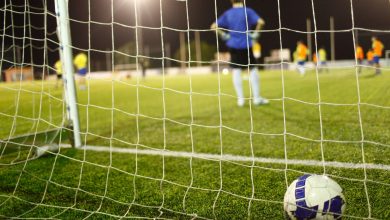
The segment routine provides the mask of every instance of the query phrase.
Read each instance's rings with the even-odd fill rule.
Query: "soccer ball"
[[[286,191],[284,198],[284,204],[285,218],[293,220],[320,219],[325,219],[329,220],[336,219],[340,219],[345,209],[346,204],[344,196],[342,193],[342,189],[335,181],[324,175],[304,175],[293,181]]]

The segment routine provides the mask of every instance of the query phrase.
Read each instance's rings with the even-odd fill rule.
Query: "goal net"
[[[1,7],[1,59],[0,63],[1,75],[0,88],[2,96],[1,103],[1,113],[0,156],[2,160],[2,165],[11,164],[17,164],[37,157],[37,147],[57,143],[62,138],[67,139],[68,133],[66,127],[66,106],[63,98],[62,87],[46,81],[55,73],[49,62],[54,62],[53,54],[58,57],[59,51],[59,45],[56,36],[56,29],[50,30],[47,26],[49,14],[45,5],[30,5],[28,1],[13,2],[4,0]]]
[[[347,205],[342,218],[361,219],[389,219],[390,167],[390,102],[389,96],[390,68],[382,58],[378,64],[366,61],[366,53],[372,46],[371,37],[376,36],[386,48],[390,47],[390,24],[376,22],[388,16],[390,5],[386,0],[379,3],[384,10],[376,9],[383,18],[372,17],[370,25],[360,20],[366,16],[365,3],[351,0],[329,0],[327,4],[312,0],[301,0],[298,6],[287,0],[263,2],[244,0],[243,5],[252,8],[265,22],[265,26],[258,31],[248,27],[242,32],[211,25],[232,6],[229,0],[113,0],[101,1],[53,0],[5,0],[0,3],[0,70],[0,219],[86,219],[90,218],[193,219],[284,219],[283,198],[287,188],[294,180],[305,174],[325,174],[342,186]],[[253,43],[257,61],[249,66],[234,62],[234,54],[220,32],[250,36],[258,32],[260,37]],[[293,59],[299,41],[303,41],[311,58],[315,54],[318,61]],[[358,44],[363,47],[365,58],[361,63],[355,56]],[[243,97],[237,90],[237,82],[241,83]],[[248,49],[243,60],[252,60]],[[328,51],[324,61],[321,49]],[[383,50],[383,58],[390,54]],[[342,13],[333,11],[337,7]]]

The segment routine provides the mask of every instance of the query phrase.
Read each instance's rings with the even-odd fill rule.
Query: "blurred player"
[[[293,61],[294,63],[298,63],[298,54],[296,50],[293,52]]]
[[[79,83],[81,91],[86,89],[86,79],[85,79],[87,72],[87,63],[88,59],[86,54],[81,52],[82,53],[77,54],[73,62],[77,69],[77,73],[79,74],[80,78]]]
[[[303,76],[305,75],[305,68],[304,66],[307,58],[308,52],[308,50],[306,46],[302,41],[298,41],[295,53],[297,54],[295,54],[297,61],[298,69],[299,73]]]
[[[62,65],[62,64],[60,60],[58,60],[54,65],[56,72],[57,79],[56,84],[56,88],[58,88],[58,84],[60,83],[61,80],[61,86],[63,81],[62,78],[63,74]]]
[[[321,47],[318,52],[319,56],[318,57],[319,67],[319,71],[322,72],[323,68],[326,72],[330,72],[329,71],[327,67],[327,53],[324,47]]]
[[[318,54],[314,53],[312,55],[312,60],[315,66],[317,66],[318,58],[317,60],[317,55]]]
[[[380,64],[380,57],[382,56],[382,52],[384,48],[384,46],[380,40],[375,37],[372,37],[372,47],[374,55],[374,59],[373,60],[375,69],[377,70],[375,72],[377,75],[381,73]]]
[[[360,74],[362,71],[362,66],[364,58],[364,52],[362,47],[358,44],[356,44],[356,52],[355,56],[357,61],[358,67],[358,73]]]
[[[146,76],[146,72],[149,65],[149,61],[148,60],[144,58],[140,58],[139,61],[141,67],[142,73],[142,77],[144,80]]]
[[[216,29],[221,39],[225,41],[231,56],[231,65],[233,78],[233,82],[238,99],[237,104],[242,107],[245,103],[241,74],[242,69],[247,69],[250,65],[250,80],[252,89],[253,101],[254,105],[266,104],[270,102],[260,96],[260,88],[258,72],[258,68],[255,67],[256,61],[252,51],[253,41],[257,40],[260,36],[258,31],[262,28],[265,23],[263,19],[252,9],[244,6],[243,0],[231,0],[232,8],[223,13],[217,20],[217,22],[211,25],[211,29]],[[254,31],[250,31],[250,33],[244,33],[254,27],[255,27]],[[220,29],[219,28],[227,29],[227,31]]]
[[[369,66],[373,66],[374,64],[374,54],[373,50],[369,50],[366,55],[367,59],[367,62]]]

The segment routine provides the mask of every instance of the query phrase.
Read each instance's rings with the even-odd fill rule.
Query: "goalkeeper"
[[[242,69],[246,69],[250,65],[250,79],[253,97],[253,104],[255,105],[268,104],[269,101],[260,96],[260,87],[259,82],[258,69],[255,65],[256,61],[253,54],[252,48],[253,42],[259,38],[259,31],[265,24],[264,20],[252,9],[244,6],[243,0],[231,0],[232,4],[232,8],[223,13],[217,20],[216,23],[211,24],[211,29],[216,29],[221,39],[225,41],[230,53],[231,59],[230,65],[232,69],[233,83],[238,99],[237,103],[239,107],[244,106],[245,102],[241,75]],[[227,31],[219,29],[224,27]],[[249,31],[254,27],[255,27],[254,31]]]
[[[88,59],[86,54],[81,52],[82,53],[77,54],[73,61],[77,69],[77,71],[80,77],[79,84],[81,90],[85,90],[86,88],[86,79],[85,79],[87,72],[87,63]]]

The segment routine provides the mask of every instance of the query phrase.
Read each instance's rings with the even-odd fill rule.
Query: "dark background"
[[[256,10],[266,22],[265,31],[261,37],[264,56],[268,56],[271,49],[280,48],[280,33],[283,48],[295,49],[296,41],[301,39],[306,40],[306,19],[310,18],[313,31],[317,30],[313,36],[313,51],[316,37],[319,46],[325,46],[330,54],[329,17],[334,16],[335,26],[336,59],[354,59],[354,50],[352,30],[354,28],[358,35],[357,39],[366,51],[371,45],[370,39],[372,35],[378,36],[384,43],[386,48],[390,48],[390,5],[389,0],[246,0],[246,5]],[[46,65],[52,66],[58,58],[58,40],[56,34],[56,23],[53,0],[3,0],[0,4],[0,31],[1,46],[6,52],[1,54],[2,58],[1,66],[3,70],[8,67],[21,60],[25,63],[32,63],[38,67]],[[72,41],[75,53],[79,50],[90,50],[91,67],[95,70],[105,69],[105,52],[112,52],[127,43],[135,40],[135,15],[134,0],[69,0],[69,7]],[[164,27],[163,32],[164,44],[171,44],[171,58],[179,46],[179,32],[189,30],[191,41],[194,37],[193,31],[201,29],[201,40],[217,47],[215,33],[209,30],[210,24],[216,20],[215,14],[220,15],[231,7],[230,0],[190,0],[186,3],[175,0],[161,0],[162,5],[160,9],[160,0],[138,0],[142,21],[139,25],[143,26],[143,45],[150,48],[149,56],[156,57],[162,57],[161,42],[161,21]],[[15,45],[25,47],[18,55]],[[220,51],[227,50],[220,40]]]

